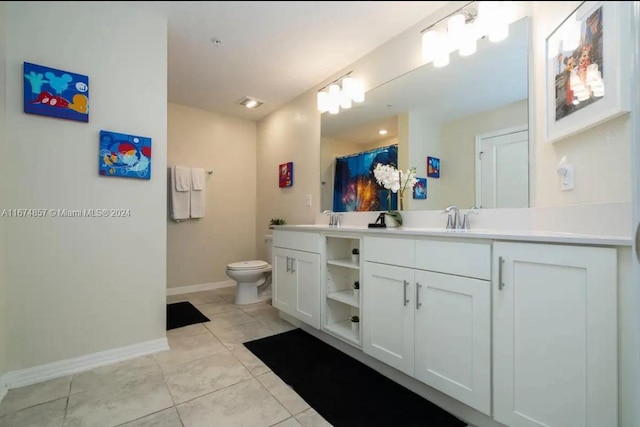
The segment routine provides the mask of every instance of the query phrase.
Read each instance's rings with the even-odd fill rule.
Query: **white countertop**
[[[282,230],[299,231],[360,233],[374,235],[426,236],[460,238],[468,238],[517,241],[576,244],[610,246],[632,246],[633,242],[631,237],[580,234],[535,230],[505,230],[495,229],[491,230],[475,229],[464,231],[447,230],[443,228],[424,228],[408,227],[386,228],[371,228],[360,226],[342,226],[338,227],[321,224],[311,224],[307,225],[291,225],[275,226],[275,230]]]

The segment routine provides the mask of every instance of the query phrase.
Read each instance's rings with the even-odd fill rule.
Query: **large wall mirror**
[[[428,63],[367,92],[365,101],[337,114],[323,113],[321,120],[321,210],[334,210],[334,184],[336,176],[336,159],[373,151],[382,147],[397,145],[398,167],[402,170],[416,166],[417,177],[426,179],[426,198],[415,198],[409,190],[404,199],[404,207],[413,210],[443,209],[447,206],[497,208],[529,207],[529,186],[528,62],[530,18],[524,18],[510,25],[508,38],[498,43],[493,43],[486,39],[479,39],[477,53],[461,58],[456,51],[451,54],[450,64],[439,69]],[[439,178],[427,176],[427,157],[439,159]]]

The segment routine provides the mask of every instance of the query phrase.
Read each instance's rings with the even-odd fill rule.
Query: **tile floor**
[[[258,427],[331,426],[257,358],[243,346],[243,342],[295,329],[292,325],[279,318],[277,310],[266,304],[240,307],[232,304],[235,287],[168,297],[168,302],[189,301],[210,318],[210,322],[168,331],[167,336],[171,350],[16,389],[11,390],[0,405],[0,427],[110,427],[114,426],[141,427]]]

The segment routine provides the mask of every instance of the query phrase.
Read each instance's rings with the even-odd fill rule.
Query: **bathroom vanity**
[[[399,228],[395,229],[339,228],[320,225],[276,227],[273,238],[274,268],[273,305],[283,312],[339,340],[425,385],[441,392],[503,424],[510,426],[618,426],[618,249],[631,245],[630,239],[561,233],[494,231],[453,232],[442,229]],[[360,318],[359,328],[350,326],[352,315]],[[361,255],[357,261],[350,256],[355,247]],[[359,292],[353,292],[353,282],[359,281]]]

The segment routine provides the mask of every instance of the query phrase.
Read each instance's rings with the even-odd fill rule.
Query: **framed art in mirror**
[[[546,129],[547,142],[556,142],[629,112],[628,81],[628,42],[623,35],[628,26],[623,17],[629,15],[625,12],[626,2],[585,1],[556,28],[546,40]]]

